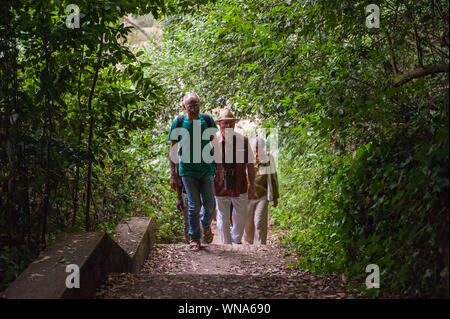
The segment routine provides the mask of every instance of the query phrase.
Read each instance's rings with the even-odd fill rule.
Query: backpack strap
[[[208,128],[211,128],[212,126],[211,117],[207,114],[203,113],[199,114],[201,115],[207,124]]]
[[[212,126],[211,118],[208,114],[202,113],[199,115],[203,118],[207,124],[208,128],[211,128]],[[182,127],[183,119],[184,121],[184,115],[179,115],[177,118],[177,123],[176,127],[178,128]]]
[[[184,119],[184,115],[179,115],[177,118],[177,123],[176,127],[178,128],[182,127],[182,124]]]
[[[200,117],[201,115],[207,124],[208,128],[211,128],[212,126],[211,117],[207,114],[202,113],[201,112]],[[176,127],[181,129],[184,118],[184,115],[180,115],[177,118],[177,120]],[[181,155],[181,150],[180,148],[179,155]]]
[[[181,128],[182,126],[183,121],[184,119],[184,115],[179,115],[176,120],[177,121],[176,124],[176,128]],[[181,149],[178,151],[179,156],[180,155],[182,154]],[[178,141],[180,141],[180,135],[178,138]],[[179,175],[178,172],[177,170],[177,175]],[[178,171],[178,166],[177,169]]]
[[[200,116],[204,119],[207,124],[208,129],[213,127],[212,122],[212,117],[207,114],[203,113],[201,113]],[[212,148],[210,153],[212,157],[214,154],[214,148]]]

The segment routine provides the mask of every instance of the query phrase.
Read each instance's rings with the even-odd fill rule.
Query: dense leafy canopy
[[[0,176],[1,193],[0,238],[0,268],[7,269],[4,281],[10,281],[44,245],[60,231],[71,229],[111,231],[119,219],[130,214],[156,216],[161,227],[160,236],[173,240],[182,228],[180,216],[176,214],[174,197],[168,191],[167,143],[165,139],[169,123],[179,111],[183,92],[194,90],[202,97],[204,111],[230,105],[238,116],[251,119],[262,126],[279,128],[281,152],[279,169],[282,198],[279,207],[271,212],[276,225],[289,231],[285,241],[299,254],[301,265],[317,272],[334,272],[364,279],[366,265],[374,263],[380,267],[382,288],[376,294],[411,296],[448,296],[448,66],[449,60],[448,1],[389,0],[378,2],[381,14],[380,29],[365,26],[367,1],[254,1],[230,0],[192,5],[188,2],[135,1],[76,1],[84,15],[80,29],[67,29],[65,8],[71,1],[8,1],[0,21],[1,55],[0,109],[1,113]],[[163,42],[134,50],[126,42],[131,27],[125,27],[119,18],[129,14],[139,15],[150,12],[157,18],[161,13],[164,30]]]
[[[412,1],[384,1],[379,4],[381,15],[381,28],[366,28],[365,1],[332,2],[328,1],[243,1],[229,0],[214,4],[188,15],[173,15],[165,19],[165,36],[162,46],[151,50],[149,58],[164,74],[165,84],[176,102],[183,90],[197,90],[210,108],[230,106],[242,117],[252,118],[263,126],[282,129],[281,169],[283,201],[273,216],[277,223],[291,232],[286,241],[302,256],[301,265],[323,272],[333,271],[364,278],[366,265],[376,263],[382,271],[382,284],[390,294],[441,295],[448,289],[448,1],[434,1],[427,3]]]
[[[169,3],[141,1],[76,1],[82,14],[80,28],[69,29],[66,25],[66,8],[72,1],[10,1],[2,2],[3,12],[0,19],[1,67],[0,111],[1,115],[0,174],[1,196],[0,219],[0,282],[7,282],[13,279],[41,249],[62,230],[100,230],[111,231],[119,218],[132,214],[165,214],[157,208],[162,204],[165,188],[160,186],[166,178],[164,171],[152,164],[155,158],[165,156],[160,135],[154,130],[165,101],[164,93],[151,71],[138,61],[136,52],[131,51],[126,39],[132,27],[126,27],[119,19],[126,15],[151,13],[155,16],[169,12],[173,6]]]

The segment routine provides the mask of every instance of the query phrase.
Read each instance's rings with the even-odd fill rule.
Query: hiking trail
[[[115,298],[150,299],[257,299],[263,298],[274,299],[292,298],[297,299],[309,298],[338,299],[347,298],[345,286],[340,277],[336,275],[316,275],[292,265],[296,262],[296,258],[284,247],[280,245],[271,230],[271,223],[269,224],[268,241],[267,245],[256,245],[240,244],[224,245],[220,243],[220,238],[215,221],[212,225],[214,240],[210,245],[202,243],[202,249],[197,252],[191,251],[188,244],[155,244],[139,273],[124,273],[110,274],[107,281],[97,290],[96,298],[107,299]]]

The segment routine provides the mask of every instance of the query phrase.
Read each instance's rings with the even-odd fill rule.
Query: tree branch
[[[134,23],[127,18],[124,18],[125,21],[134,27],[144,35],[147,39],[152,38],[145,30],[138,25]]]
[[[449,65],[444,63],[440,64],[437,64],[429,66],[425,68],[421,68],[410,71],[397,77],[396,77],[395,81],[394,81],[397,86],[402,85],[411,80],[417,78],[423,77],[427,75],[438,73],[449,73]]]

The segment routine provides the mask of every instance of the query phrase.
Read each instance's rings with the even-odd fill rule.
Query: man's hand
[[[170,180],[170,184],[171,188],[173,191],[177,191],[177,188],[181,186],[181,183],[179,178],[175,175],[171,175]]]
[[[184,209],[183,199],[180,199],[180,197],[177,201],[177,202],[176,206],[178,210],[183,211]]]
[[[254,184],[250,184],[248,189],[247,196],[248,194],[248,199],[254,199],[255,195],[255,188]]]
[[[273,202],[273,206],[274,208],[277,207],[278,203],[278,199],[274,199]]]
[[[217,170],[216,175],[216,180],[219,185],[221,185],[223,182],[224,177],[223,172],[222,170]]]

